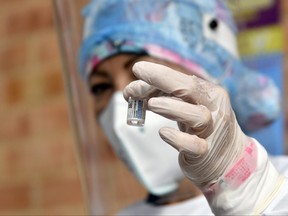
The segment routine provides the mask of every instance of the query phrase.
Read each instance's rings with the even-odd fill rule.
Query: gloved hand
[[[139,62],[134,65],[133,70],[136,77],[140,79],[129,84],[124,90],[124,96],[127,101],[129,95],[133,98],[148,98],[148,109],[172,120],[177,121],[180,131],[172,128],[161,128],[159,132],[162,139],[179,151],[179,163],[185,175],[191,180],[202,190],[215,214],[245,214],[258,213],[264,210],[272,199],[284,181],[279,175],[269,161],[265,150],[257,141],[247,136],[241,131],[231,107],[228,94],[223,88],[196,77],[187,75],[164,66],[147,62]]]

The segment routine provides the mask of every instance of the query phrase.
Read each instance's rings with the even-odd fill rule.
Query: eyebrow
[[[93,70],[90,76],[90,78],[94,76],[98,76],[106,78],[109,77],[109,76],[106,71],[102,70]]]
[[[132,57],[132,58],[127,60],[124,64],[124,68],[129,69],[130,68],[133,63],[134,65],[134,63],[136,60],[145,56],[147,56],[147,54],[139,54],[141,55],[136,55]]]
[[[148,55],[144,53],[142,54],[138,54],[129,59],[123,64],[124,68],[129,69],[130,69],[131,65],[134,64],[134,63],[136,60],[145,56],[149,56]],[[90,78],[94,76],[98,76],[106,78],[110,78],[109,74],[104,70],[99,70],[95,69],[91,71]]]

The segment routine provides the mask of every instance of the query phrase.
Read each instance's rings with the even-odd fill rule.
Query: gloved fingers
[[[132,69],[136,77],[166,93],[179,98],[187,102],[204,105],[210,109],[211,103],[211,99],[210,92],[214,95],[215,91],[213,90],[218,88],[215,85],[209,82],[203,80],[195,76],[190,76],[162,65],[144,61],[135,63]],[[134,86],[133,90],[136,91],[137,86]]]
[[[200,138],[195,135],[191,135],[180,131],[173,128],[165,127],[164,127],[159,130],[159,134],[162,139],[173,147],[180,152],[185,152],[190,155],[195,155],[195,157],[197,157],[204,154],[208,151],[208,144],[205,139]]]
[[[185,124],[195,132],[201,132],[202,135],[204,131],[210,132],[205,134],[206,137],[200,137],[205,138],[211,134],[212,130],[209,130],[209,127],[213,127],[211,113],[208,108],[202,105],[196,105],[185,102],[180,100],[176,98],[166,97],[152,97],[148,102],[148,108],[152,111],[165,117]]]
[[[163,95],[160,90],[155,87],[152,86],[141,80],[137,80],[130,83],[125,87],[123,91],[123,95],[126,101],[128,101],[128,98],[131,97],[136,99],[140,99],[149,98],[155,96]]]

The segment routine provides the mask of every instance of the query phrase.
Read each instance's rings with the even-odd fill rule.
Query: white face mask
[[[100,119],[100,123],[111,145],[116,153],[134,174],[138,179],[146,188],[149,192],[155,195],[164,195],[177,189],[179,180],[183,179],[183,174],[178,164],[178,152],[161,139],[158,133],[159,129],[164,126],[178,128],[176,122],[169,120],[150,111],[147,110],[145,124],[143,127],[130,126],[126,124],[127,112],[128,105],[123,96],[122,92],[117,92],[112,97],[108,106],[101,114]]]

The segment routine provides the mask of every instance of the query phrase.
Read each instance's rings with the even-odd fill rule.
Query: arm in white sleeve
[[[190,76],[161,65],[145,62],[139,62],[134,65],[133,70],[136,77],[140,79],[129,84],[124,90],[124,97],[143,98],[148,99],[148,109],[170,119],[178,122],[179,130],[166,127],[160,129],[159,134],[163,140],[179,151],[179,163],[184,174],[200,188],[205,195],[214,214],[218,215],[245,214],[262,214],[270,205],[284,187],[286,179],[278,173],[270,162],[264,148],[255,140],[245,135],[240,128],[230,104],[228,93],[221,87],[203,80],[195,76]]]
[[[287,206],[288,200],[288,173],[288,159],[287,155],[280,155],[282,156],[277,156],[269,157],[273,165],[274,165],[278,172],[282,174],[286,179],[283,186],[273,200],[265,210],[264,209],[263,215],[288,215],[288,204]]]
[[[250,145],[248,145],[242,154],[224,173],[219,179],[216,184],[204,192],[207,199],[214,212],[216,215],[227,214],[233,215],[238,214],[247,214],[256,215],[280,213],[288,215],[288,208],[286,204],[286,209],[279,210],[277,206],[283,201],[287,203],[288,199],[287,180],[284,176],[280,175],[269,159],[266,151],[256,140],[252,139]]]

